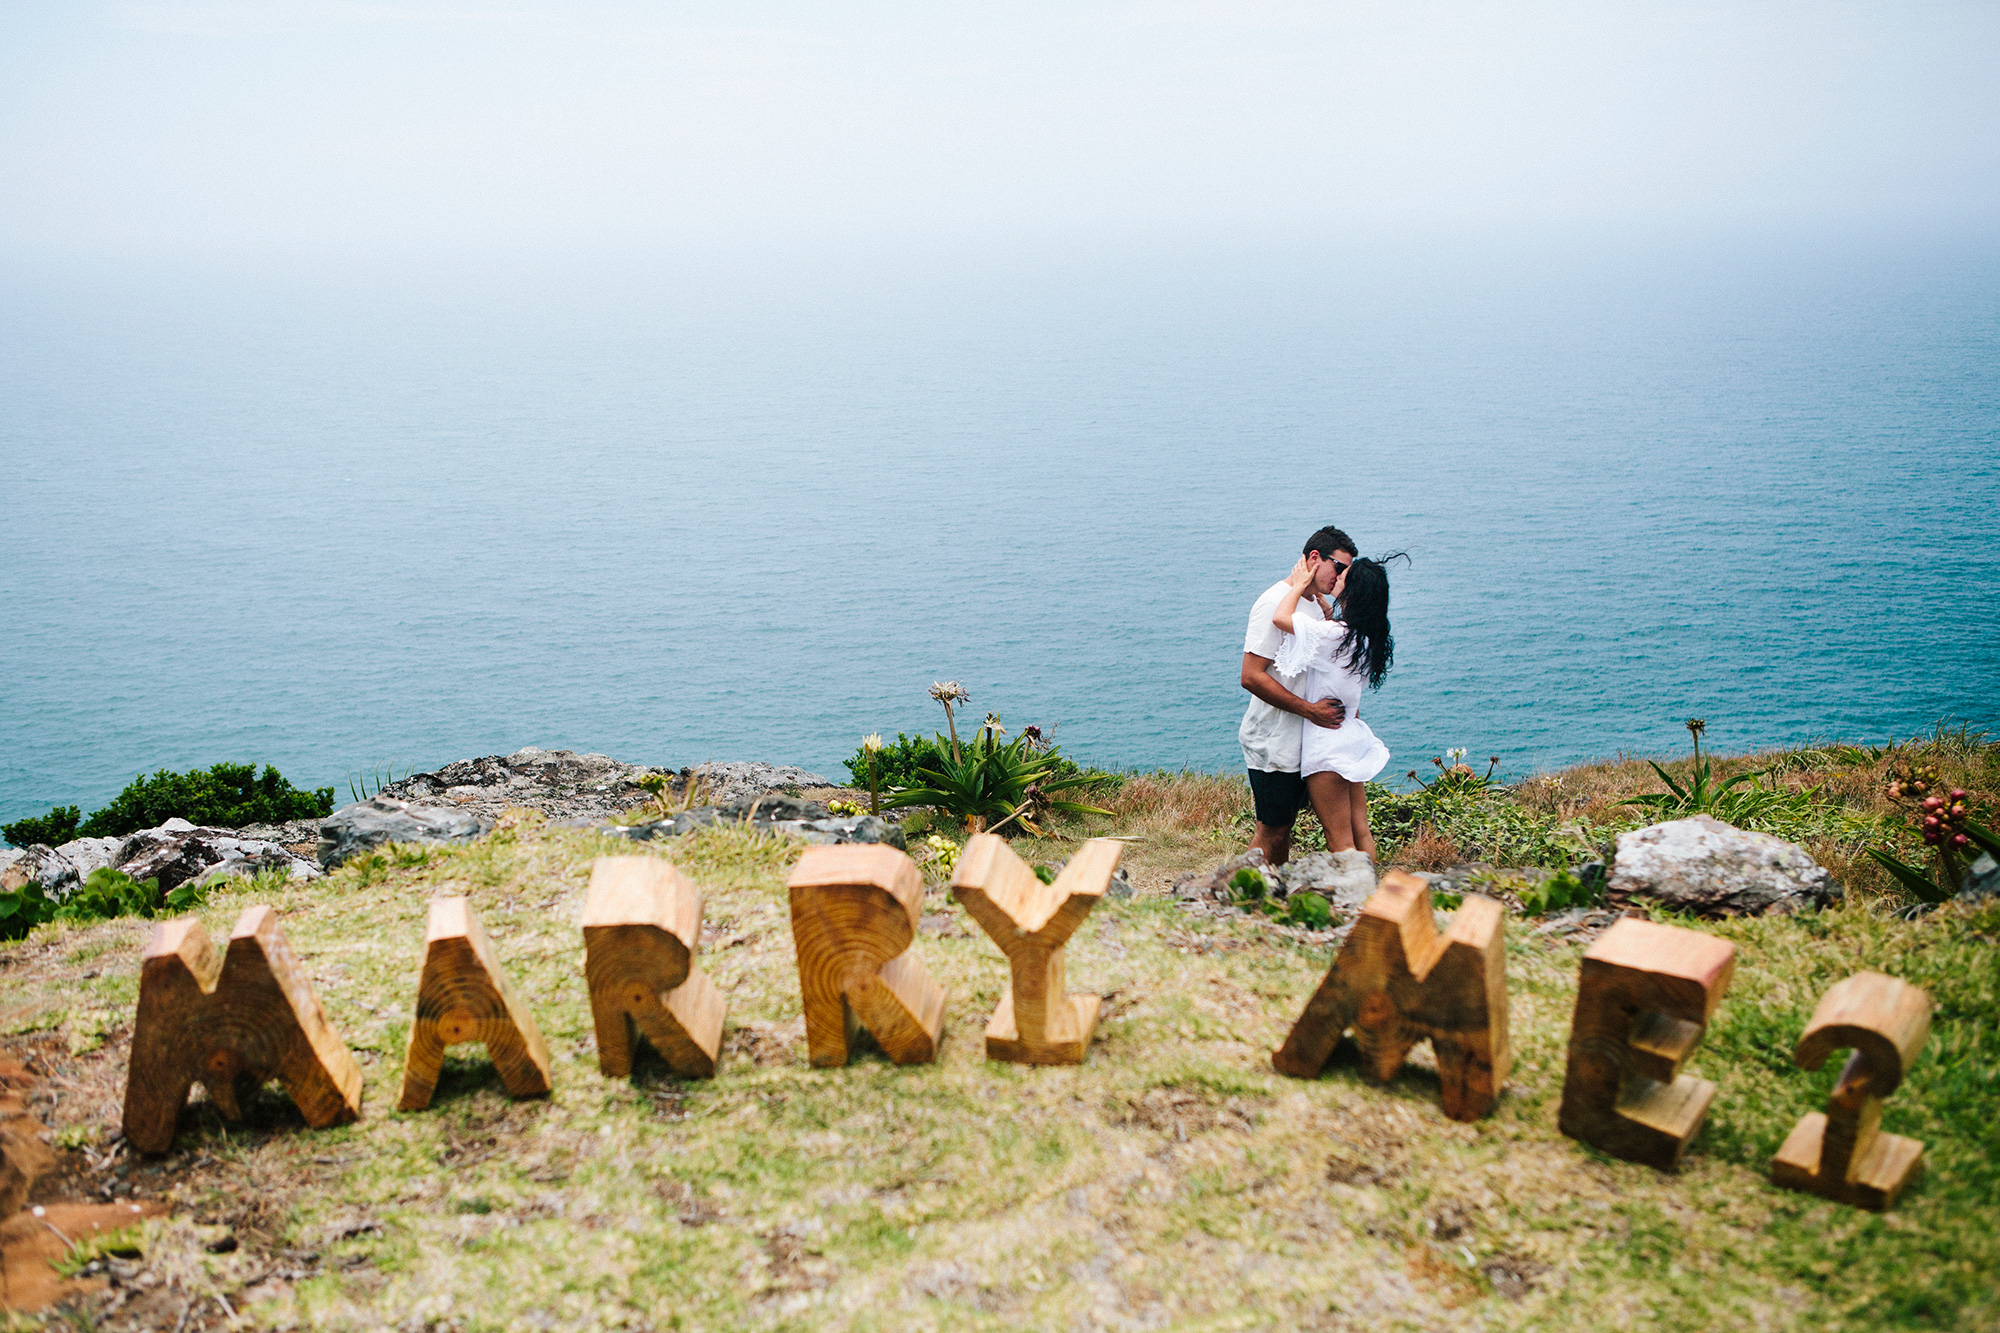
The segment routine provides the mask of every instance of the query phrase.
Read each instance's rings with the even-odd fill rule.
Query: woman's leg
[[[1317,816],[1325,829],[1329,850],[1336,851],[1352,850],[1355,845],[1353,837],[1354,818],[1349,806],[1348,789],[1353,786],[1331,771],[1310,774],[1305,779],[1307,790]]]
[[[1376,844],[1370,828],[1365,783],[1351,783],[1342,781],[1349,789],[1349,806],[1352,822],[1352,836],[1355,847],[1367,854],[1372,861],[1376,854]]]

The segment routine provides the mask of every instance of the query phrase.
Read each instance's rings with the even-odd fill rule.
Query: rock
[[[1121,866],[1115,870],[1107,887],[1106,896],[1115,900],[1123,900],[1133,898],[1135,890],[1125,867]]]
[[[1317,851],[1289,862],[1272,873],[1284,886],[1284,893],[1313,892],[1325,897],[1336,910],[1349,915],[1358,912],[1375,890],[1377,882],[1375,868],[1368,855],[1357,848],[1339,852]]]
[[[493,817],[510,808],[535,808],[554,820],[602,818],[634,807],[650,797],[639,780],[654,776],[673,777],[672,770],[622,762],[600,754],[587,754],[529,746],[507,756],[488,756],[449,763],[435,772],[419,773],[385,786],[376,795],[423,806],[454,807]]]
[[[106,836],[105,838],[77,838],[54,849],[62,856],[76,869],[79,878],[86,878],[97,869],[115,865],[123,840]]]
[[[1825,905],[1841,896],[1838,884],[1802,848],[1767,834],[1743,831],[1702,814],[1625,833],[1619,837],[1606,895],[1615,904],[1637,895],[1698,916],[1782,914]]]
[[[608,826],[606,832],[636,841],[681,836],[697,828],[720,822],[747,822],[762,831],[781,833],[813,843],[882,843],[907,851],[907,840],[900,824],[871,815],[832,816],[825,806],[785,796],[747,795],[726,803],[679,812],[672,816],[626,826]]]
[[[2000,895],[2000,866],[1990,854],[1983,854],[1969,866],[1965,879],[1957,896],[1958,901],[1976,903]]]
[[[760,762],[722,762],[701,764],[688,771],[702,782],[706,798],[720,804],[793,788],[825,787],[835,785],[824,778],[797,767],[776,765]]]
[[[15,852],[0,870],[0,892],[17,892],[30,883],[39,883],[46,896],[58,901],[68,896],[80,883],[75,867],[55,849],[40,843]]]
[[[364,851],[392,842],[437,842],[463,840],[481,836],[493,829],[495,821],[485,814],[452,806],[421,805],[405,800],[380,795],[336,810],[321,823],[318,850],[319,863],[329,871]]]
[[[65,899],[95,870],[115,864],[121,840],[114,838],[79,838],[55,848],[39,845],[15,851],[0,860],[0,891],[15,892],[29,882],[38,882],[47,896],[56,902]]]
[[[182,819],[171,819],[158,828],[136,832],[122,841],[114,865],[135,880],[157,879],[163,893],[189,882],[217,875],[246,875],[269,869],[283,869],[292,880],[315,878],[321,874],[319,868],[272,842],[242,837],[233,830],[195,826]]]

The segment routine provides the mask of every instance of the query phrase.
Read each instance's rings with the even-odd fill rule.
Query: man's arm
[[[1274,660],[1247,652],[1243,655],[1240,684],[1257,698],[1283,711],[1298,715],[1315,724],[1330,729],[1337,729],[1345,719],[1344,705],[1336,698],[1311,703],[1293,694],[1276,681],[1268,672]]]

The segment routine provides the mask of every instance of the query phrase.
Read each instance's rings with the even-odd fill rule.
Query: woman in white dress
[[[1320,621],[1293,615],[1311,575],[1295,574],[1274,612],[1272,623],[1286,634],[1274,664],[1279,672],[1307,671],[1303,697],[1312,702],[1338,697],[1346,709],[1346,721],[1331,729],[1305,722],[1300,770],[1332,851],[1360,849],[1373,860],[1376,846],[1369,827],[1365,784],[1382,770],[1391,754],[1360,716],[1360,700],[1365,688],[1379,688],[1392,663],[1393,645],[1388,618],[1389,584],[1383,563],[1362,557],[1353,561],[1337,578],[1331,594],[1343,613],[1340,621]]]

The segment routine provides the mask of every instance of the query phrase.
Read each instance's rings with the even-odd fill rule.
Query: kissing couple
[[[1373,861],[1376,846],[1369,825],[1365,784],[1383,769],[1391,753],[1359,715],[1363,690],[1380,687],[1393,661],[1386,563],[1402,554],[1366,560],[1343,530],[1328,525],[1313,533],[1289,576],[1268,588],[1254,603],[1246,630],[1240,684],[1252,696],[1238,730],[1255,807],[1256,831],[1250,847],[1262,850],[1269,865],[1282,865],[1288,859],[1296,816],[1309,799],[1332,851],[1361,850]]]

